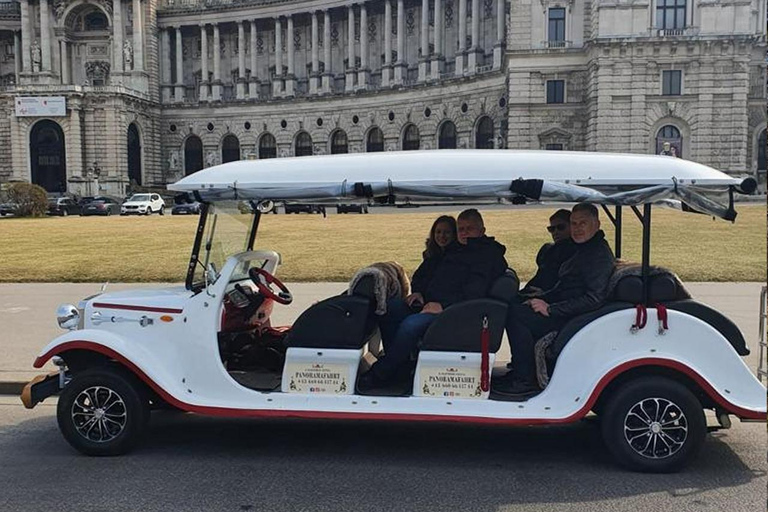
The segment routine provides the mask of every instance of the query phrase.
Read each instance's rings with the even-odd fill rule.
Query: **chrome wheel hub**
[[[687,440],[688,430],[687,418],[678,405],[664,398],[648,398],[636,403],[631,407],[624,420],[624,436],[626,441],[635,452],[644,457],[652,459],[661,459],[669,457],[677,453]]]
[[[127,413],[125,404],[121,397],[111,389],[100,386],[93,386],[82,391],[76,398],[72,406],[71,413],[72,422],[80,435],[92,442],[101,443],[110,441],[116,438],[125,429],[127,418]]]

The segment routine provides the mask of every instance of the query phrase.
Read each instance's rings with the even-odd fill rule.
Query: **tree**
[[[48,203],[46,190],[38,185],[27,183],[13,183],[8,187],[7,194],[9,202],[14,205],[14,215],[17,217],[37,217],[44,216],[47,210]]]

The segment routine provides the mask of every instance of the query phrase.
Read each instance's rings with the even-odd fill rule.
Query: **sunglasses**
[[[567,224],[558,224],[554,226],[547,226],[547,230],[549,233],[553,233],[556,231],[561,231],[561,232],[566,230],[568,226]]]

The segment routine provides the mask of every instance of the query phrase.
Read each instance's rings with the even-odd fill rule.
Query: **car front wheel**
[[[648,376],[629,381],[611,394],[605,402],[601,424],[602,434],[606,446],[618,463],[636,471],[666,473],[680,470],[694,458],[704,442],[707,430],[703,408],[696,396],[683,384],[668,378],[656,376]]]
[[[135,382],[121,371],[101,368],[88,370],[75,376],[62,391],[57,407],[57,417],[59,428],[69,444],[86,455],[101,456],[118,455],[126,453],[134,447],[144,433],[149,417],[148,401],[142,396],[141,390]]]

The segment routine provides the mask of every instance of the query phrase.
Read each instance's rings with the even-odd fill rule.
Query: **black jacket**
[[[577,245],[569,238],[555,243],[549,243],[542,246],[537,255],[536,260],[538,268],[535,275],[520,292],[521,294],[532,293],[531,287],[535,287],[543,291],[549,290],[554,287],[559,278],[559,271],[562,264],[576,253]]]
[[[420,293],[423,295],[434,275],[436,269],[446,253],[455,250],[459,244],[454,241],[437,254],[430,256],[427,255],[426,250],[423,254],[423,260],[419,267],[415,271],[411,280],[411,289],[412,293]]]
[[[575,255],[563,263],[560,268],[558,281],[553,288],[544,293],[541,298],[550,304],[549,312],[552,317],[569,318],[598,308],[605,302],[607,291],[607,286],[614,267],[615,258],[605,239],[604,231],[600,230],[590,240],[582,244],[575,244],[577,248]]]
[[[504,273],[507,268],[507,263],[504,257],[506,250],[505,246],[497,242],[491,237],[485,236],[469,240],[467,245],[457,244],[448,248],[431,273],[431,278],[422,290],[415,289],[422,293],[426,302],[438,302],[445,308],[455,303],[472,299],[485,297],[492,282]]]

